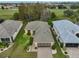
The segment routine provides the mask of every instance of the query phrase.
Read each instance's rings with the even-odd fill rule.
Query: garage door
[[[38,47],[50,47],[51,45],[51,43],[38,43]]]
[[[78,44],[74,43],[76,44],[72,43],[68,43],[67,42],[66,47],[78,47]]]

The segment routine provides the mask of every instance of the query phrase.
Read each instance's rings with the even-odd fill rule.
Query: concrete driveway
[[[52,49],[49,47],[38,47],[37,53],[37,57],[40,58],[52,58]]]
[[[79,48],[68,48],[66,49],[68,53],[68,54],[70,57],[71,58],[79,58]]]

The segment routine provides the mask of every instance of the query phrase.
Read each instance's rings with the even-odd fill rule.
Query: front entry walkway
[[[52,58],[52,49],[49,47],[38,47],[37,52],[37,57],[40,58]]]

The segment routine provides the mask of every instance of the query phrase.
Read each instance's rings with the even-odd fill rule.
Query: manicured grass
[[[64,13],[63,12],[68,9],[50,9],[50,11],[55,13],[58,18],[64,17]],[[73,9],[71,10],[76,11],[78,9]]]
[[[71,18],[67,17],[64,16],[64,11],[68,9],[49,9],[50,11],[55,13],[56,14],[56,18],[59,19],[68,19],[73,22],[77,22],[76,21],[74,17]],[[78,9],[73,9],[71,10],[76,11]]]
[[[3,9],[5,10],[0,9],[0,18],[7,19],[11,19],[12,18],[14,13],[18,12],[18,8],[14,8],[16,9]]]
[[[23,58],[28,57],[29,58],[33,58],[37,57],[37,53],[35,52],[26,52],[25,49],[24,51],[25,45],[26,47],[29,42],[29,36],[24,36],[24,31],[25,25],[28,23],[24,23],[24,24],[17,36],[13,46],[7,50],[1,53],[0,52],[0,57],[4,57],[17,58]]]
[[[65,9],[50,9],[50,11],[55,13],[57,17],[62,17],[64,15],[63,11],[67,10]]]

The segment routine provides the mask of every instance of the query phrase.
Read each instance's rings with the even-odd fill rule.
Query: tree
[[[51,15],[51,19],[55,18],[56,16],[54,12],[52,12]]]
[[[64,5],[58,5],[58,9],[66,9],[68,8]]]
[[[5,9],[4,6],[0,6],[2,7],[0,8],[4,10]]]
[[[43,10],[43,12],[41,14],[41,19],[40,20],[44,21],[48,21],[48,20],[51,16],[51,12],[47,9]]]
[[[79,5],[71,5],[70,8],[73,9],[78,9],[79,7]]]
[[[14,20],[18,20],[19,18],[19,13],[14,13],[13,18]]]
[[[23,20],[28,18],[25,18],[29,16],[25,15],[28,13],[26,13],[27,11],[26,6],[23,4],[22,3],[19,7],[19,18]]]
[[[78,17],[79,13],[79,9],[75,12],[75,16],[76,22],[79,22],[79,15]]]
[[[28,21],[33,20],[37,20],[41,18],[41,14],[45,7],[44,6],[44,5],[37,3],[35,4],[28,4],[30,5],[21,4],[21,6],[19,6],[19,18],[24,20],[24,19]]]
[[[66,10],[65,12],[64,10],[64,14],[67,18],[68,17],[74,16],[74,11],[72,10]]]
[[[76,22],[79,22],[79,17],[76,17]]]
[[[79,8],[76,12],[79,14]]]
[[[48,23],[52,28],[53,26],[52,21],[56,20],[56,18],[55,20],[56,16],[54,12],[52,12],[49,19],[48,18]]]

